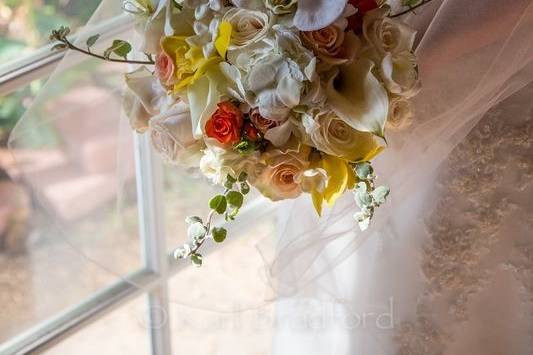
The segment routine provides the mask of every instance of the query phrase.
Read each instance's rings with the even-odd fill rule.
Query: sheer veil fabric
[[[399,132],[388,132],[389,147],[375,165],[381,181],[391,185],[391,200],[367,233],[359,233],[351,218],[353,205],[349,195],[321,221],[316,220],[299,199],[279,214],[286,221],[279,248],[270,269],[280,293],[291,295],[277,307],[278,317],[308,320],[300,330],[282,329],[276,333],[276,354],[530,354],[533,350],[531,332],[533,328],[532,287],[533,276],[532,199],[531,175],[533,166],[532,130],[533,126],[533,1],[463,1],[445,0],[434,4],[405,19],[419,29],[418,55],[423,88],[415,103],[416,118],[412,128]]]
[[[407,130],[387,132],[388,148],[377,160],[375,166],[380,183],[391,186],[391,198],[365,233],[359,232],[352,217],[356,207],[349,193],[319,220],[306,197],[276,205],[278,230],[276,238],[249,237],[245,252],[249,269],[264,281],[264,288],[251,297],[238,293],[247,286],[229,277],[227,282],[236,290],[230,299],[198,298],[217,291],[204,290],[170,295],[171,303],[218,312],[231,312],[236,298],[243,310],[258,309],[276,300],[274,354],[533,354],[533,307],[531,303],[533,291],[532,187],[533,161],[532,141],[533,87],[533,0],[436,0],[404,18],[419,30],[417,52],[424,89],[415,100],[415,121]],[[44,124],[76,120],[76,112],[65,112],[51,104],[56,86],[67,85],[74,91],[83,84],[66,80],[72,70],[118,78],[122,67],[97,66],[93,60],[83,61],[77,53],[68,53],[13,133],[11,143],[15,156],[30,145],[29,137]],[[117,160],[104,170],[111,183],[118,186],[114,196],[120,201],[124,178],[131,170],[131,136],[121,110],[119,86],[101,82],[102,101],[81,106],[78,110],[88,110],[94,105],[108,108],[98,122],[108,123],[107,134],[120,137],[114,144]],[[91,262],[119,277],[125,272],[111,260],[87,253],[65,233],[59,237]],[[120,4],[113,0],[104,0],[87,27],[96,26],[121,13]],[[223,273],[228,275],[243,265],[227,258],[221,262]],[[194,277],[209,278],[215,268],[207,266],[196,273]],[[63,148],[69,155],[77,149],[65,134]],[[297,319],[299,327],[281,326],[286,319]],[[32,181],[37,192],[44,193],[37,178]],[[62,219],[50,210],[51,222]],[[27,175],[32,173],[21,164],[21,170]],[[241,228],[254,228],[246,223]],[[59,230],[61,222],[53,222]]]

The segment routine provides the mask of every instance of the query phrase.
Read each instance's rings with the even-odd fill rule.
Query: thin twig
[[[73,44],[65,37],[65,38],[57,40],[67,45],[69,49],[80,52],[87,55],[106,61],[119,63],[140,64],[151,65],[156,64],[151,57],[148,61],[137,60],[119,59],[113,58],[109,58],[78,47]]]
[[[414,11],[414,10],[427,4],[431,2],[433,0],[423,0],[422,2],[415,6],[409,8],[403,11],[389,16],[391,18],[399,17]]]

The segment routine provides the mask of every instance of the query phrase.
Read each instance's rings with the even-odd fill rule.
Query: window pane
[[[187,173],[182,167],[165,164],[164,169],[164,184],[165,214],[167,247],[169,254],[178,246],[183,244],[186,240],[186,236],[187,226],[185,222],[185,217],[196,215],[204,218],[209,212],[209,199],[217,193],[215,188],[208,183],[205,178],[201,178]]]
[[[94,64],[89,73],[73,68],[67,75],[56,78],[54,85],[40,89],[42,82],[36,82],[8,96],[0,98],[0,304],[4,305],[0,314],[0,343],[25,330],[81,302],[95,292],[115,282],[119,276],[125,275],[143,267],[140,249],[131,131],[120,117],[120,93],[114,90],[118,85],[123,68],[109,64]],[[36,126],[24,131],[24,144],[11,151],[7,149],[7,137],[34,96],[41,91],[47,91],[48,101],[36,114],[43,117]],[[120,136],[120,124],[127,126]],[[117,158],[117,151],[124,153]]]
[[[147,308],[146,297],[142,296],[130,302],[102,318],[66,339],[52,348],[44,352],[45,355],[92,355],[96,354],[101,355],[115,355],[119,354],[138,355],[150,355],[150,349],[149,331],[147,326],[146,317]]]
[[[74,30],[85,23],[89,19],[101,0],[46,0],[36,1],[14,0],[5,0],[0,3],[0,64],[16,58],[20,60],[20,53],[29,54],[35,49],[49,42],[48,36],[51,30],[61,25],[68,25]]]
[[[209,254],[204,256],[204,264],[201,268],[189,267],[182,270],[169,280],[169,307],[172,344],[176,354],[192,354],[198,355],[221,354],[272,354],[275,304],[264,301],[269,297],[266,293],[267,287],[262,269],[263,265],[259,255],[255,249],[257,241],[275,235],[276,221],[274,214],[262,215],[260,221],[251,222],[229,230],[230,236],[223,245],[219,245]]]

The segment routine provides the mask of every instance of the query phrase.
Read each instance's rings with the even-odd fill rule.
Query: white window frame
[[[136,297],[147,295],[147,310],[148,324],[158,325],[148,328],[152,355],[172,355],[169,320],[161,317],[169,317],[168,306],[168,278],[191,264],[184,262],[177,263],[171,256],[166,254],[163,188],[163,169],[162,162],[154,152],[147,135],[134,134],[137,194],[139,217],[139,230],[144,267],[136,271],[78,304],[20,334],[0,345],[0,354],[5,355],[41,353],[86,327]],[[66,53],[52,52],[50,44],[11,65],[0,65],[0,95],[7,95],[29,84],[33,81],[49,76]],[[106,22],[83,34],[84,38],[96,33],[100,33],[109,38],[131,29],[132,23],[126,16],[120,16]],[[252,218],[258,218],[271,212],[274,208],[271,203],[266,207],[263,199],[257,199],[248,203],[248,207],[241,212],[238,220],[232,223],[236,226]],[[205,253],[209,254],[211,247],[206,244]]]

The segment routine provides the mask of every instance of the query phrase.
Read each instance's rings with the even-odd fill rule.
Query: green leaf
[[[191,240],[197,241],[202,239],[206,236],[207,232],[207,231],[205,227],[202,223],[198,222],[197,222],[190,225],[187,232],[188,236]]]
[[[127,55],[131,52],[132,48],[131,43],[130,45],[127,41],[121,40],[114,40],[111,46],[105,50],[103,54],[105,58],[109,59],[109,58],[112,53],[116,55],[125,59],[127,59]]]
[[[189,245],[187,244],[186,244],[182,247],[180,247],[174,250],[173,255],[174,258],[178,260],[179,259],[183,259],[189,256],[191,249]]]
[[[237,180],[232,176],[228,174],[226,178],[226,180],[224,184],[224,187],[228,189],[232,189],[234,184]]]
[[[233,147],[239,154],[246,156],[251,154],[257,149],[257,145],[253,142],[248,141],[243,139]]]
[[[226,197],[229,204],[234,207],[239,208],[243,205],[243,202],[244,198],[242,193],[235,191],[231,191],[227,193]]]
[[[373,169],[370,163],[366,162],[363,162],[355,165],[355,171],[358,177],[362,180],[369,180],[373,178]]]
[[[361,231],[368,229],[371,219],[371,217],[366,215],[362,213],[356,213],[354,216],[354,217],[358,223],[358,225]]]
[[[248,176],[249,175],[245,172],[241,172],[238,178],[238,181],[241,182],[245,182]]]
[[[183,8],[182,5],[177,2],[177,0],[172,0],[173,4],[175,7],[176,8],[181,11],[182,11]]]
[[[240,189],[242,194],[245,195],[249,193],[250,191],[250,187],[248,183],[244,182],[243,181],[240,185]]]
[[[203,222],[201,218],[197,216],[187,216],[185,220],[187,224],[191,224],[196,223],[198,222],[203,224]]]
[[[211,233],[213,237],[213,240],[218,243],[221,243],[226,239],[227,235],[227,230],[223,228],[219,228],[216,227],[212,228]]]
[[[194,266],[198,267],[202,266],[203,259],[202,255],[197,253],[193,253],[192,255],[191,253],[191,261]]]
[[[239,208],[236,208],[231,211],[231,212],[226,214],[225,219],[227,221],[231,221],[235,220],[235,219],[238,214],[240,210]]]
[[[225,196],[221,195],[217,195],[210,200],[209,205],[211,209],[215,211],[219,214],[223,214],[226,210],[227,206],[227,201]]]
[[[87,47],[89,47],[89,48],[93,46],[99,38],[100,36],[100,34],[96,34],[94,35],[89,37],[86,42]]]
[[[57,30],[57,34],[62,38],[66,37],[71,31],[69,27],[67,26],[59,26],[61,27]]]
[[[232,175],[228,174],[226,178],[227,181],[233,183],[237,182],[237,178],[236,180]]]
[[[386,202],[386,200],[390,192],[390,188],[386,186],[379,186],[371,193],[373,198],[375,202],[378,206]]]

